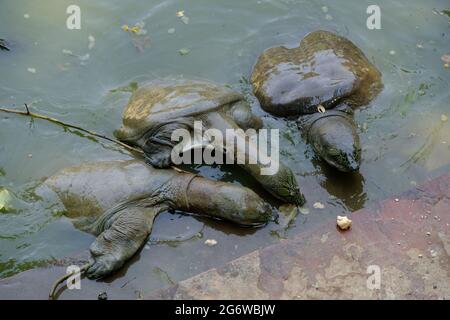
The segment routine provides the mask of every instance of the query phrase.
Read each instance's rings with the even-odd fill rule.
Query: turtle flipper
[[[125,262],[133,256],[144,243],[151,231],[154,220],[158,213],[165,208],[161,206],[147,207],[138,204],[124,205],[122,209],[112,214],[108,214],[104,215],[100,218],[100,222],[97,226],[99,231],[103,229],[91,246],[90,250],[92,257],[91,265],[87,271],[88,278],[93,279],[101,278],[122,267]]]

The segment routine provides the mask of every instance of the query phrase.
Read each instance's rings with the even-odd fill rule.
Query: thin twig
[[[142,150],[132,147],[118,140],[109,137],[102,134],[97,133],[91,130],[85,129],[81,127],[67,123],[57,119],[43,115],[28,111],[29,109],[25,103],[26,111],[22,111],[13,109],[4,108],[0,108],[1,113],[2,112],[16,114],[44,120],[66,127],[72,128],[86,133],[93,136],[109,141],[121,146],[129,151],[136,152],[140,154],[145,154]]]
[[[22,111],[13,109],[4,108],[0,107],[0,112],[10,113],[25,116],[27,116],[44,120],[66,127],[75,129],[86,133],[93,136],[109,141],[118,145],[126,149],[131,152],[135,152],[142,155],[145,153],[141,149],[135,148],[120,141],[109,137],[81,127],[64,122],[55,118],[50,117],[36,113],[30,112],[28,105],[25,102],[26,111]],[[181,169],[174,166],[170,167],[178,172],[187,173],[189,172]]]

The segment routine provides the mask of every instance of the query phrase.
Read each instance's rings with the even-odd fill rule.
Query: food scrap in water
[[[205,240],[204,244],[205,242],[205,246],[206,245],[211,247],[217,245],[218,242],[214,239],[209,239]]]
[[[338,227],[342,230],[346,230],[350,228],[352,224],[352,220],[351,220],[346,216],[337,216],[337,223]]]

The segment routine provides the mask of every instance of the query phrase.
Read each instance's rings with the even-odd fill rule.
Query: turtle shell
[[[331,108],[336,105],[337,101],[345,98],[345,102],[352,106],[367,104],[382,88],[380,72],[368,60],[360,49],[347,39],[330,32],[320,30],[310,33],[303,39],[298,47],[288,48],[282,46],[270,48],[263,52],[254,67],[251,80],[255,94],[260,102],[263,109],[273,114],[282,116],[297,115],[316,112],[319,104],[327,108]]]
[[[135,142],[147,132],[152,129],[157,128],[167,123],[173,123],[191,117],[195,117],[205,113],[219,109],[224,106],[240,100],[244,99],[242,95],[233,91],[225,86],[206,81],[198,80],[174,79],[165,79],[163,80],[155,80],[147,83],[138,89],[133,93],[125,110],[123,116],[123,123],[121,128],[115,131],[116,137],[123,141]]]

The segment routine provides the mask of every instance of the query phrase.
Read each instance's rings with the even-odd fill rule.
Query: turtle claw
[[[86,270],[86,275],[89,279],[94,280],[102,278],[106,276],[116,269],[122,265],[117,266],[117,262],[112,255],[105,255],[97,257],[96,257],[90,267]]]

